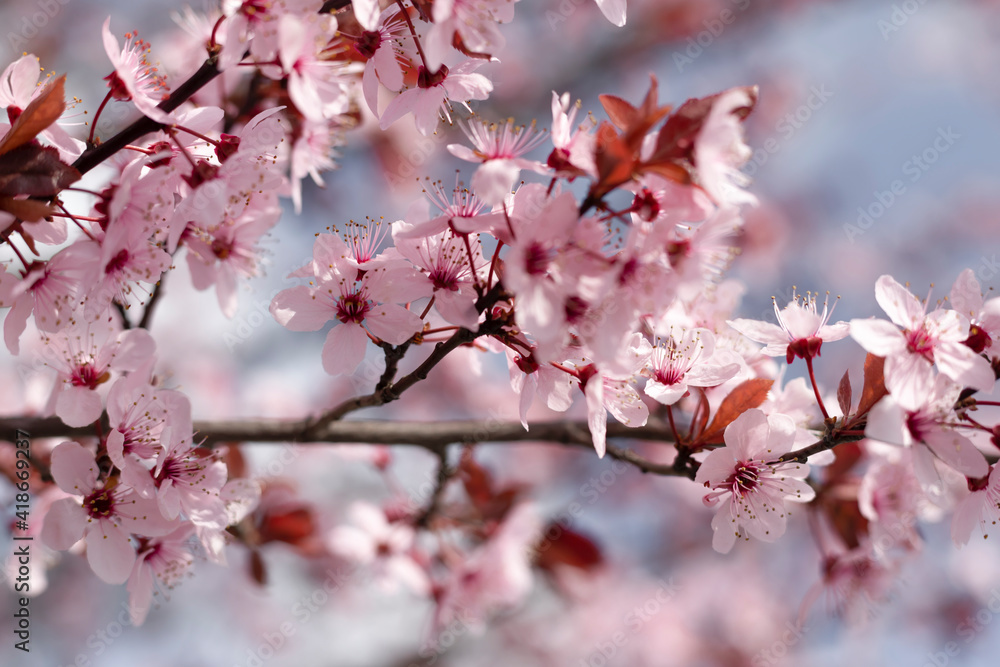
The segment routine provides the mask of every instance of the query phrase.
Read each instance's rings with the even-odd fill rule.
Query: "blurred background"
[[[820,558],[801,511],[780,543],[742,543],[727,557],[711,552],[710,515],[693,483],[613,470],[609,462],[551,445],[484,446],[478,456],[504,482],[540,483],[533,498],[546,518],[564,518],[572,501],[585,508],[569,525],[599,546],[605,566],[585,576],[539,574],[526,605],[497,619],[483,635],[458,627],[443,651],[421,651],[433,607],[403,593],[382,593],[362,571],[331,581],[331,566],[309,541],[274,544],[263,550],[269,580],[264,587],[250,582],[246,552],[231,549],[229,569],[203,563],[136,629],[121,621],[126,590],[101,584],[78,556],[58,556],[45,593],[32,600],[32,653],[13,651],[10,616],[4,611],[0,664],[205,667],[267,665],[593,665],[991,665],[1000,647],[1000,561],[995,538],[955,549],[946,523],[922,527],[927,544],[882,592],[838,616],[828,595],[799,618],[800,606],[821,575]],[[910,285],[918,296],[945,297],[962,269],[973,268],[985,292],[1000,286],[1000,84],[1000,1],[629,0],[627,25],[619,30],[603,19],[592,0],[523,0],[505,34],[508,44],[488,68],[497,83],[492,99],[476,109],[483,118],[550,124],[551,92],[568,92],[601,119],[601,92],[639,101],[655,74],[664,104],[747,84],[760,86],[760,103],[745,125],[754,156],[746,167],[762,205],[749,212],[743,251],[728,274],[747,283],[741,316],[769,317],[772,296],[786,303],[793,287],[840,295],[834,320],[881,314],[874,299],[874,281],[885,272]],[[271,321],[266,308],[288,273],[309,258],[315,232],[365,215],[399,219],[420,191],[419,176],[450,181],[455,170],[470,171],[442,149],[463,139],[454,127],[422,139],[405,120],[382,134],[371,120],[348,136],[324,190],[308,186],[301,217],[287,210],[269,242],[266,273],[243,287],[240,312],[230,321],[220,314],[214,294],[194,292],[184,266],[172,273],[152,327],[164,371],[194,402],[195,418],[300,417],[370,388],[372,375],[331,381],[318,363],[325,333],[292,334]],[[50,70],[69,73],[67,88],[93,114],[110,68],[101,48],[100,25],[109,14],[116,35],[137,28],[167,71],[187,57],[170,16],[184,5],[160,0],[7,0],[0,7],[1,66],[30,51]],[[257,476],[283,479],[309,509],[318,536],[340,522],[347,501],[412,495],[435,473],[432,456],[396,447],[390,478],[373,470],[371,448],[279,447],[246,446],[247,466]],[[517,418],[502,365],[462,352],[396,405],[365,418]],[[21,413],[45,398],[52,379],[24,372],[2,351],[4,413]],[[826,346],[816,369],[831,393],[845,366],[859,380],[863,352],[850,340]],[[15,610],[13,593],[2,591],[0,610]],[[127,119],[109,112],[107,134]],[[594,478],[604,490],[591,501]],[[195,1],[196,12],[216,6]]]

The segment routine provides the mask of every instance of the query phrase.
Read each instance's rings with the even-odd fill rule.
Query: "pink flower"
[[[348,523],[334,528],[328,536],[327,543],[333,553],[358,564],[374,567],[376,579],[380,586],[389,591],[394,590],[401,583],[418,596],[430,593],[430,581],[425,570],[411,555],[414,544],[414,531],[412,527],[402,522],[391,523],[387,521],[385,511],[366,502],[356,501],[347,509]]]
[[[174,519],[182,512],[197,526],[207,526],[223,530],[227,524],[225,506],[220,497],[220,492],[227,480],[227,466],[215,456],[205,457],[198,456],[193,447],[190,422],[185,419],[175,419],[176,425],[164,429],[161,439],[163,446],[152,472],[156,490],[156,499],[161,512],[167,519]]]
[[[134,291],[134,284],[140,282],[150,284],[156,283],[171,264],[171,255],[149,240],[149,229],[121,220],[110,224],[106,233],[100,244],[100,259],[97,265],[97,275],[90,287],[84,306],[84,316],[89,321],[95,321],[104,315],[113,301],[130,308],[129,297]],[[80,242],[81,246],[93,242]]]
[[[327,336],[322,355],[324,369],[332,375],[353,373],[363,359],[370,335],[395,345],[402,344],[423,327],[417,314],[397,304],[429,295],[428,285],[419,281],[415,269],[407,266],[377,267],[364,271],[362,277],[344,242],[334,235],[321,235],[314,247],[313,270],[317,272],[315,287],[298,286],[282,291],[272,300],[270,311],[278,323],[293,331],[316,331],[331,319],[336,323]]]
[[[907,550],[918,550],[924,542],[917,528],[917,518],[935,518],[940,512],[931,506],[916,476],[909,456],[900,456],[907,451],[894,450],[891,456],[877,457],[865,473],[858,490],[858,506],[862,514],[869,522],[868,528],[875,556],[884,560],[890,548],[897,547]]]
[[[362,88],[366,102],[374,115],[379,117],[378,102],[379,84],[394,92],[399,91],[404,85],[403,71],[401,61],[405,58],[402,41],[407,32],[406,25],[395,6],[388,7],[380,16],[378,10],[378,2],[374,0],[355,3],[355,14],[365,30],[354,44],[355,50],[366,59],[365,68],[362,80]]]
[[[712,358],[715,353],[715,336],[710,330],[697,328],[679,330],[676,336],[671,326],[670,334],[664,339],[658,339],[643,373],[650,378],[644,389],[646,394],[661,404],[672,405],[682,398],[688,391],[688,386],[707,387],[720,385],[735,376],[740,370],[741,366],[726,355],[720,355],[717,361]]]
[[[919,395],[914,405],[906,405],[895,395],[887,395],[874,406],[869,415],[865,432],[867,437],[884,442],[913,448],[914,468],[922,484],[932,493],[939,494],[939,477],[935,471],[933,460],[935,456],[953,469],[972,479],[985,477],[990,469],[984,456],[971,441],[954,428],[955,417],[954,407],[962,388],[943,376],[937,376],[927,394]]]
[[[480,278],[485,278],[484,270],[488,264],[483,257],[479,239],[468,240],[473,253],[471,263],[465,242],[450,231],[441,234],[415,239],[396,238],[396,247],[401,255],[413,263],[421,272],[421,277],[433,291],[434,306],[439,314],[448,322],[474,331],[478,328],[479,318],[475,305],[478,296],[475,290],[473,266]]]
[[[630,363],[626,373],[614,373],[600,369],[592,363],[579,368],[581,387],[585,395],[588,413],[588,424],[594,446],[601,459],[606,453],[607,414],[609,412],[621,423],[629,427],[639,427],[645,425],[648,419],[649,411],[633,385],[635,377],[645,365],[651,354],[652,346],[637,332],[630,337],[625,357]]]
[[[384,130],[408,113],[412,113],[418,130],[426,136],[434,132],[438,124],[440,114],[444,114],[447,121],[451,122],[449,99],[466,105],[465,100],[486,100],[493,88],[492,83],[483,75],[474,73],[482,63],[472,60],[468,60],[451,70],[444,66],[433,74],[427,71],[422,65],[419,70],[417,87],[404,91],[391,102],[385,110],[380,121],[380,127]]]
[[[155,353],[155,342],[146,330],[120,331],[108,321],[89,324],[79,324],[54,335],[41,337],[48,350],[47,355],[58,374],[51,401],[55,401],[55,412],[67,425],[75,427],[85,426],[97,420],[103,411],[102,399],[96,390],[111,378],[111,371],[134,371]]]
[[[724,435],[726,447],[712,451],[700,466],[695,481],[714,491],[705,496],[705,503],[711,506],[728,496],[728,501],[721,504],[712,522],[714,550],[728,554],[738,537],[748,540],[750,536],[771,543],[784,535],[787,519],[786,502],[807,502],[815,498],[814,490],[803,480],[809,475],[809,465],[791,462],[777,462],[782,455],[791,451],[795,436],[795,426],[791,419],[783,415],[767,416],[757,408],[743,413],[726,428]]]
[[[185,244],[189,249],[188,264],[194,287],[200,291],[215,285],[219,306],[227,317],[233,317],[238,307],[237,285],[240,277],[249,278],[256,275],[261,253],[258,242],[278,221],[281,211],[279,206],[269,206],[265,198],[258,198],[236,219],[225,218],[213,229],[190,228]]]
[[[952,521],[951,531],[952,539],[959,548],[968,543],[972,532],[977,522],[985,540],[988,536],[989,526],[995,526],[1000,518],[1000,470],[1000,466],[993,466],[989,474],[988,479],[970,480],[969,485],[970,492],[958,505],[955,509]]]
[[[553,144],[553,150],[547,161],[547,165],[571,180],[577,176],[584,175],[597,179],[597,169],[594,161],[595,139],[589,131],[596,123],[590,122],[588,127],[582,125],[574,127],[576,115],[580,104],[571,105],[569,93],[564,93],[561,97],[553,90],[552,107],[553,123],[550,136]]]
[[[468,559],[453,571],[436,596],[438,605],[434,620],[435,635],[457,619],[471,628],[482,628],[490,615],[518,604],[530,593],[533,579],[530,560],[531,548],[540,536],[542,527],[534,506],[522,502],[509,511],[503,522],[487,542],[470,555]]]
[[[519,412],[521,422],[526,431],[529,430],[527,418],[527,414],[536,396],[541,396],[548,408],[557,412],[565,412],[573,404],[571,395],[574,384],[570,374],[549,364],[539,364],[532,356],[516,355],[508,348],[506,352],[508,360],[511,385],[514,391],[520,395]]]
[[[965,345],[977,353],[991,353],[1000,341],[1000,296],[984,301],[980,286],[972,269],[965,269],[951,288],[950,301],[954,310],[970,319],[969,337],[964,341]]]
[[[423,41],[428,67],[439,68],[458,37],[466,49],[472,52],[491,55],[504,46],[505,41],[500,32],[497,24],[510,22],[514,16],[514,4],[519,0],[437,0],[433,5],[433,25]]]
[[[338,63],[321,57],[323,50],[329,42],[329,36],[335,30],[336,20],[328,15],[312,15],[308,18],[287,14],[280,17],[278,27],[278,57],[287,79],[288,92],[297,109],[305,118],[317,122],[322,122],[346,111],[349,100],[340,75],[342,68]]]
[[[793,289],[793,297],[787,306],[779,311],[775,300],[773,305],[778,325],[755,320],[739,319],[728,321],[729,325],[752,340],[765,344],[764,353],[773,356],[786,356],[786,362],[790,365],[795,358],[811,359],[820,355],[822,343],[843,339],[849,334],[850,328],[846,322],[828,323],[834,308],[828,308],[828,295],[824,301],[822,312],[817,312],[817,294],[809,292],[805,298],[795,294]]]
[[[147,62],[146,57],[150,49],[149,45],[140,39],[134,42],[135,33],[126,33],[126,40],[124,48],[120,49],[117,39],[110,33],[110,15],[103,24],[102,32],[105,51],[114,68],[114,72],[106,78],[113,98],[122,101],[132,101],[140,112],[155,121],[167,124],[174,122],[172,115],[158,108],[158,104],[167,97],[167,88],[161,77],[156,74],[157,70]]]
[[[87,283],[98,262],[98,249],[94,243],[78,242],[62,250],[47,262],[33,262],[20,279],[8,273],[0,273],[0,308],[11,307],[4,322],[4,336],[6,345],[12,354],[19,354],[19,339],[26,326],[28,317],[34,312],[36,328],[44,332],[56,332],[69,324],[76,305],[75,300],[82,286]]]
[[[290,159],[291,196],[296,214],[300,213],[302,204],[302,181],[306,176],[310,177],[317,186],[325,185],[320,172],[334,169],[336,165],[333,160],[334,148],[338,143],[338,134],[329,122],[315,122],[304,118],[300,128],[300,133],[292,148]]]
[[[957,311],[938,308],[927,314],[927,306],[889,275],[882,275],[876,283],[876,300],[892,321],[869,319],[855,319],[850,322],[851,336],[867,351],[886,358],[884,372],[887,389],[902,406],[913,411],[923,404],[934,387],[934,367],[959,385],[989,392],[994,386],[995,378],[989,363],[963,343],[969,336],[969,321]]]
[[[446,147],[452,155],[470,162],[481,162],[472,179],[471,185],[478,196],[491,206],[499,205],[512,191],[522,169],[529,169],[541,173],[548,173],[548,169],[542,163],[521,157],[542,143],[545,137],[544,133],[537,132],[533,123],[530,127],[514,126],[512,119],[502,124],[490,124],[473,121],[459,125],[473,145],[474,150],[458,144],[450,144]]]
[[[161,587],[169,590],[185,577],[194,561],[189,542],[194,529],[192,524],[185,522],[166,536],[154,538],[139,538],[138,555],[128,579],[127,588],[129,595],[129,609],[131,623],[137,627],[143,623],[151,606],[155,588]]]
[[[755,103],[757,93],[756,88],[741,87],[728,90],[715,96],[711,108],[695,141],[694,158],[703,187],[719,206],[734,206],[757,203],[756,197],[742,188],[751,180],[738,169],[750,158],[752,151],[744,142],[742,120]],[[624,19],[624,1],[620,0],[622,11],[622,19]]]
[[[86,541],[88,561],[93,571],[104,581],[111,584],[122,584],[128,579],[137,554],[129,541],[130,533],[151,537],[167,534],[178,525],[162,517],[154,502],[142,498],[126,485],[107,485],[99,480],[99,469],[93,454],[74,442],[64,442],[52,451],[51,470],[54,479],[62,490],[74,496],[54,502],[45,518],[41,539],[46,545],[56,550],[67,550],[82,538]]]

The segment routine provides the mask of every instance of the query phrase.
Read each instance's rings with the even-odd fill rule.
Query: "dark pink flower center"
[[[355,44],[355,48],[359,54],[366,58],[372,58],[381,43],[382,39],[381,33],[376,31],[364,31],[359,39]]]
[[[100,489],[87,496],[84,500],[83,507],[93,519],[103,519],[112,516],[114,512],[115,504],[111,491],[104,489]]]
[[[540,244],[536,243],[530,246],[526,251],[525,256],[525,270],[530,275],[540,275],[546,273],[551,258],[549,250]]]
[[[125,84],[116,72],[113,72],[103,79],[108,82],[108,86],[110,90],[111,97],[116,100],[121,101],[128,101],[132,99],[132,96]]]
[[[760,469],[757,464],[750,462],[738,462],[734,471],[726,481],[726,486],[732,488],[735,493],[745,494],[757,488],[759,484],[759,475]]]
[[[671,386],[677,383],[683,378],[684,374],[681,369],[671,364],[666,365],[666,366],[658,368],[654,371],[654,379],[664,385]]]
[[[933,363],[934,341],[932,337],[927,333],[925,329],[922,328],[916,331],[905,330],[904,334],[906,338],[908,351],[914,354],[919,354],[929,361]]]
[[[978,354],[982,353],[986,348],[992,346],[992,339],[990,335],[977,324],[972,324],[970,327],[969,336],[963,343]]]
[[[112,274],[121,271],[127,264],[130,258],[129,253],[127,249],[121,249],[107,265],[105,269],[105,274]]]
[[[91,389],[96,389],[96,387],[105,382],[110,378],[110,374],[106,371],[99,373],[97,369],[88,362],[74,369],[71,379],[71,384],[76,387],[85,387]]]
[[[790,365],[796,356],[807,360],[819,356],[823,340],[818,335],[806,338],[801,338],[793,341],[788,345],[786,353],[786,361]]]
[[[337,317],[341,322],[348,323],[361,323],[372,306],[371,302],[359,293],[343,295],[338,301],[336,307]]]

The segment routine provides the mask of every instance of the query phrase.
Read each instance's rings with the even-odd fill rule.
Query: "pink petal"
[[[940,372],[964,387],[971,387],[982,391],[989,392],[993,389],[996,379],[989,361],[977,354],[973,350],[961,343],[942,342],[935,349],[935,360]]]
[[[133,371],[139,368],[142,364],[155,355],[156,345],[151,335],[144,329],[134,329],[123,332],[119,337],[120,345],[110,366],[113,370]]]
[[[607,416],[603,401],[603,383],[599,375],[595,375],[590,379],[585,390],[585,394],[588,412],[588,424],[594,446],[599,458],[603,458],[606,452],[606,428]]]
[[[872,318],[868,319],[855,319],[850,322],[850,332],[852,337],[867,351],[873,354],[884,357],[901,352],[906,349],[906,340],[901,331],[893,324],[884,320]]]
[[[737,319],[726,322],[729,326],[753,341],[770,345],[778,345],[787,346],[789,341],[788,336],[785,331],[775,324],[761,321],[746,319]]]
[[[942,428],[933,431],[924,436],[925,443],[939,458],[952,468],[973,479],[984,477],[989,473],[989,466],[983,454],[973,444],[968,438],[952,430]]]
[[[277,322],[291,331],[315,331],[323,327],[325,323],[332,319],[333,312],[328,300],[317,298],[317,291],[304,286],[299,286],[284,290],[275,296],[270,305],[270,312]]]
[[[89,517],[78,501],[68,497],[53,502],[45,516],[41,534],[41,538],[44,544],[52,549],[59,551],[67,550],[79,541],[82,537]]]
[[[86,534],[87,548],[87,560],[95,574],[106,583],[113,584],[124,584],[129,577],[136,558],[136,554],[125,532],[104,519],[91,524]]]
[[[961,314],[970,319],[978,316],[983,306],[983,298],[980,285],[972,269],[965,269],[956,280],[951,290],[950,301],[953,308]]]
[[[925,307],[907,288],[888,275],[882,275],[877,281],[875,290],[877,302],[895,324],[907,329],[917,329],[925,316]]]
[[[98,469],[93,454],[76,442],[64,442],[56,447],[52,452],[50,470],[54,480],[63,491],[75,495],[87,495],[95,489],[98,476]]]
[[[129,594],[129,608],[131,624],[137,627],[143,623],[151,607],[153,592],[153,577],[152,568],[145,562],[150,552],[148,551],[137,559],[127,583],[127,590]]]
[[[345,323],[334,327],[328,334],[322,352],[322,361],[324,370],[330,375],[348,375],[354,372],[364,359],[368,338],[364,330],[360,325]]]
[[[101,416],[103,409],[101,397],[97,392],[88,388],[68,385],[59,394],[56,405],[56,415],[67,425],[73,427],[82,427],[93,423]]]
[[[395,304],[384,303],[375,307],[374,311],[367,316],[365,321],[370,331],[379,338],[395,345],[402,344],[422,328],[423,324],[418,314]]]

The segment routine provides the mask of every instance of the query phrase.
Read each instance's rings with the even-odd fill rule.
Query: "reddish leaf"
[[[273,541],[280,541],[297,546],[312,536],[315,530],[315,525],[311,511],[303,506],[284,512],[273,512],[266,515],[263,520],[259,531],[261,544]]]
[[[56,149],[35,144],[29,144],[0,155],[0,196],[26,195],[40,197],[52,197],[79,179],[81,175],[75,168],[62,162]]]
[[[475,461],[472,457],[471,450],[465,450],[462,454],[458,468],[458,474],[462,481],[466,492],[473,504],[478,508],[486,507],[493,498],[492,482],[489,472]]]
[[[250,577],[259,585],[264,587],[267,583],[267,572],[265,564],[260,554],[257,550],[250,551]]]
[[[868,520],[861,514],[856,498],[840,498],[835,495],[826,496],[822,506],[832,526],[849,550],[856,548],[861,544],[861,538],[868,533]]]
[[[599,547],[589,538],[580,533],[576,532],[559,522],[553,522],[545,530],[543,540],[534,548],[537,555],[536,563],[540,568],[550,571],[554,570],[556,565],[565,565],[588,571],[600,566],[604,561]]]
[[[5,211],[13,215],[20,220],[28,222],[34,222],[42,219],[50,215],[56,211],[55,207],[45,202],[29,199],[16,199],[0,196],[0,210]]]
[[[694,180],[692,172],[689,167],[677,162],[671,161],[664,162],[646,162],[641,164],[637,170],[640,173],[652,172],[678,184],[685,185],[691,184]]]
[[[724,398],[710,426],[698,439],[701,444],[717,444],[722,442],[725,428],[747,410],[758,407],[766,400],[767,394],[773,384],[773,380],[757,378],[748,380],[738,386]]]
[[[884,358],[869,353],[866,357],[864,368],[864,385],[857,412],[859,416],[864,415],[883,397],[888,393],[885,387],[883,370]]]
[[[842,413],[845,417],[849,415],[852,403],[852,389],[849,376],[849,371],[846,370],[839,384],[837,394],[838,403]]]
[[[62,114],[65,109],[65,100],[64,85],[66,76],[64,75],[54,80],[49,82],[43,91],[33,100],[26,107],[0,142],[0,155],[11,151],[34,140],[37,135],[55,122]]]
[[[610,94],[602,94],[599,97],[601,103],[609,117],[611,122],[621,130],[625,131],[634,123],[639,119],[639,110],[624,99]]]
[[[598,172],[599,180],[592,188],[592,196],[598,198],[620,185],[627,182],[632,178],[635,159],[633,153],[617,133],[610,123],[604,121],[599,127],[596,133],[595,162]]]
[[[703,98],[689,99],[669,117],[657,136],[657,141],[651,161],[657,162],[665,160],[685,160],[695,163],[693,151],[696,139],[703,127],[714,105],[722,93]],[[755,106],[757,98],[757,87],[749,87],[745,89],[751,101],[749,106],[737,108],[731,112],[741,120],[746,118]]]

